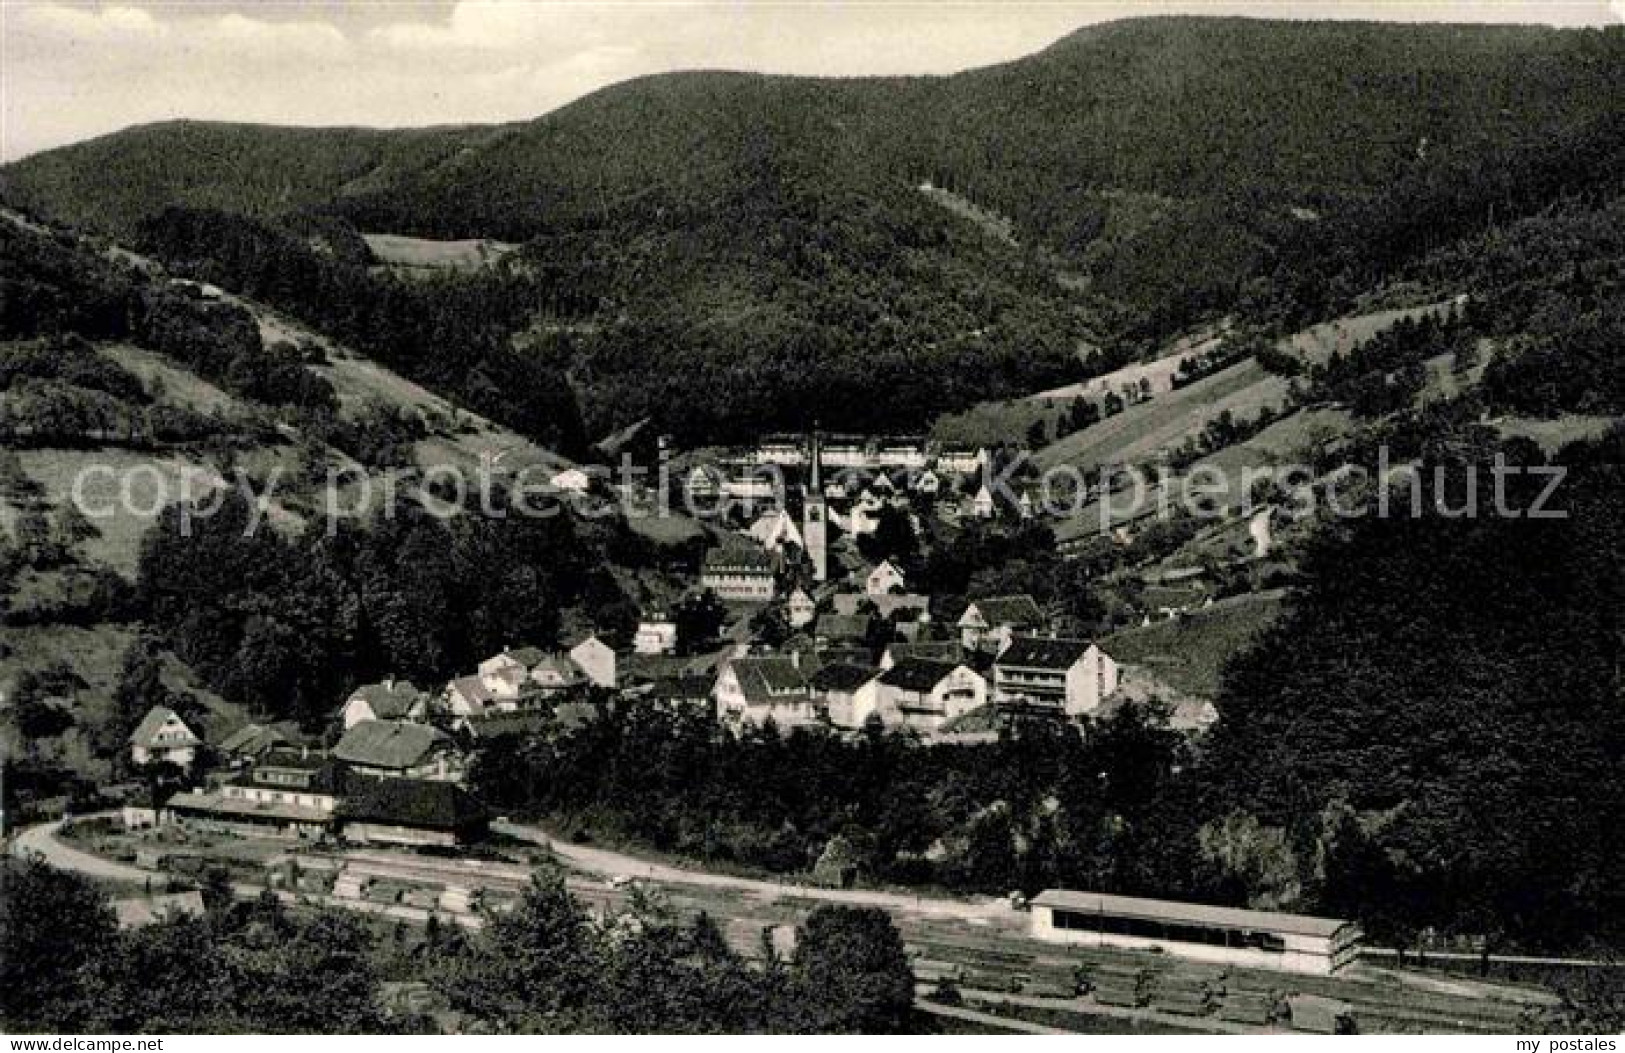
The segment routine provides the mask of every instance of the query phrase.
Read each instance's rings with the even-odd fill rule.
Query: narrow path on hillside
[[[492,823],[495,832],[546,847],[572,865],[608,877],[623,876],[669,883],[732,889],[770,897],[813,899],[859,906],[871,906],[897,912],[942,917],[975,923],[989,923],[994,919],[1008,919],[1011,909],[1001,900],[974,901],[864,889],[838,889],[791,884],[673,866],[613,850],[569,843],[555,838],[541,827],[509,823]]]

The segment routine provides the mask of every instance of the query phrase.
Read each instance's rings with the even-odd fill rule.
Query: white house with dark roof
[[[384,681],[360,687],[347,699],[342,709],[343,725],[347,729],[365,721],[392,720],[421,720],[426,717],[429,706],[429,696],[409,681],[390,678]]]
[[[147,713],[129,737],[131,758],[133,764],[170,763],[188,769],[194,762],[198,749],[204,742],[170,707],[154,706]]]
[[[1037,603],[1030,595],[1020,594],[971,600],[957,623],[960,633],[960,642],[967,649],[1002,650],[1016,634],[1035,634],[1045,627],[1045,618]]]
[[[742,657],[728,660],[720,670],[713,690],[718,722],[737,730],[748,725],[759,727],[771,720],[781,728],[819,724],[823,719],[823,706],[795,658],[775,657]]]
[[[905,591],[907,584],[906,575],[889,559],[883,561],[869,572],[865,579],[864,591],[868,596],[877,597]]]
[[[788,600],[787,607],[789,624],[793,629],[803,627],[813,622],[817,615],[817,603],[803,588],[798,588],[793,591]]]
[[[877,681],[881,670],[863,664],[842,662],[831,662],[820,667],[810,680],[813,692],[823,701],[829,722],[835,726],[853,729],[862,728],[876,709]]]
[[[1092,641],[1046,637],[1016,636],[999,654],[994,663],[994,699],[1001,703],[1019,703],[1057,708],[1071,717],[1091,713],[1118,688],[1118,664]]]
[[[903,658],[881,673],[877,680],[876,710],[885,724],[910,728],[925,733],[933,733],[952,720],[988,703],[988,683],[982,675],[964,663],[942,662],[921,658]]]

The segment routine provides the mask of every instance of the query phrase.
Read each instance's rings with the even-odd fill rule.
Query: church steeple
[[[807,485],[803,494],[803,538],[806,554],[812,565],[814,582],[827,581],[826,522],[826,511],[821,478],[821,446],[819,433],[815,425],[809,444],[810,465]]]

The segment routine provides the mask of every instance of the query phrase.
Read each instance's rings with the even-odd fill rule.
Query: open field
[[[1567,415],[1551,420],[1516,417],[1501,418],[1493,423],[1504,437],[1525,437],[1535,442],[1550,456],[1569,443],[1597,438],[1607,433],[1610,428],[1620,423],[1618,418],[1603,416]]]
[[[216,411],[226,412],[241,409],[243,405],[238,399],[186,369],[179,367],[158,352],[124,343],[100,345],[99,352],[139,377],[149,393],[161,394],[159,401],[205,413]]]
[[[488,239],[434,240],[390,234],[368,233],[362,235],[374,255],[382,263],[393,268],[412,270],[430,270],[447,269],[468,270],[490,265],[513,251],[518,246]]]

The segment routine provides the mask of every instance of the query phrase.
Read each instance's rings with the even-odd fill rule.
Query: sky
[[[412,126],[516,120],[539,115],[606,85],[644,74],[687,69],[728,69],[818,75],[938,74],[1019,58],[1082,26],[1137,14],[1193,13],[1288,18],[1357,18],[1396,21],[1519,22],[1571,26],[1625,23],[1625,0],[1016,0],[516,0],[159,0],[0,0],[0,161],[139,124],[178,117],[301,125]]]

